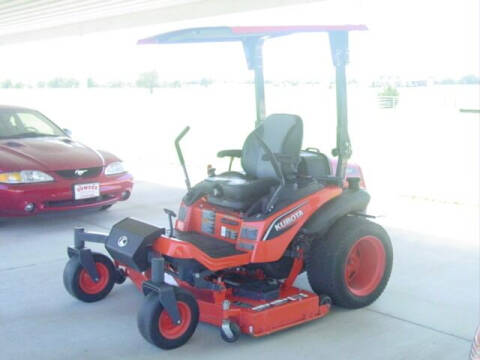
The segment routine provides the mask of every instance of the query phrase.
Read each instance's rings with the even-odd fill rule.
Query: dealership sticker
[[[90,183],[88,184],[78,184],[74,185],[74,196],[75,200],[87,199],[92,198],[99,197],[100,195],[100,187],[99,183]]]

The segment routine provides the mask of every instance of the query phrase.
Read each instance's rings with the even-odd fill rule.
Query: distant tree
[[[150,91],[150,93],[153,93],[153,89],[159,87],[159,76],[157,71],[151,71],[149,72],[145,72],[139,75],[139,77],[136,82],[137,87],[144,88],[148,88]]]
[[[109,88],[123,88],[127,85],[122,81],[118,80],[114,80],[116,81],[111,81],[105,85]]]
[[[397,88],[394,87],[389,85],[388,86],[383,88],[383,90],[377,95],[382,96],[392,96],[397,97],[399,96],[399,92],[398,92]]]
[[[15,83],[14,87],[18,89],[21,89],[25,87],[25,84],[21,82],[16,82],[18,83]]]
[[[478,84],[480,83],[480,79],[478,76],[471,74],[470,74],[461,78],[459,81],[460,84]]]
[[[182,84],[180,81],[176,80],[177,81],[170,82],[168,83],[168,87],[175,88],[179,88],[183,85]]]
[[[79,84],[78,80],[71,78],[66,78],[58,77],[48,81],[47,86],[50,88],[78,88]]]
[[[87,80],[87,88],[94,88],[98,87],[98,85],[93,79],[89,77]]]
[[[444,85],[451,85],[456,83],[455,80],[454,80],[450,78],[445,78],[447,79],[443,79],[438,82],[439,84]]]
[[[212,84],[214,80],[206,78],[202,78],[200,81],[200,85],[206,87]]]
[[[5,80],[0,83],[0,88],[8,89],[9,88],[13,88],[14,86],[13,82],[9,79]]]
[[[37,84],[37,88],[45,88],[46,86],[46,82],[44,81],[39,81]]]
[[[283,82],[285,86],[292,86],[294,87],[299,85],[301,83],[297,80],[284,80]]]

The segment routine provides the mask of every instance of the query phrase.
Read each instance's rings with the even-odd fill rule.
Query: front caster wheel
[[[63,280],[66,290],[74,297],[85,302],[93,302],[98,301],[104,298],[109,294],[113,287],[116,279],[116,271],[113,263],[107,256],[97,253],[92,253],[96,268],[99,275],[99,279],[96,283],[90,276],[80,263],[78,257],[74,256],[66,264],[63,275]]]
[[[175,324],[172,320],[167,312],[162,305],[156,292],[150,292],[146,297],[138,314],[137,323],[140,332],[147,341],[160,348],[168,350],[176,348],[185,344],[193,334],[198,324],[199,318],[199,310],[198,305],[195,299],[191,294],[184,290],[176,287],[174,290],[181,321],[180,324]]]
[[[229,320],[224,320],[222,323],[220,330],[221,336],[223,340],[229,343],[231,343],[236,342],[239,338],[241,334],[241,330],[238,324]]]

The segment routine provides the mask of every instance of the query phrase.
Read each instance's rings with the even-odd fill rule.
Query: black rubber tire
[[[285,256],[277,261],[268,263],[263,263],[259,266],[264,272],[267,277],[277,279],[283,279],[287,278],[292,268],[294,259],[290,257]]]
[[[331,297],[334,305],[352,309],[364,307],[374,302],[384,290],[388,282],[392,270],[393,254],[391,241],[385,230],[379,225],[361,217],[351,216],[345,216],[339,220],[331,227],[325,239],[318,239],[312,244],[307,263],[307,276],[312,289],[319,295],[327,295]],[[385,269],[382,277],[376,288],[369,294],[365,296],[357,296],[350,291],[345,281],[345,267],[349,251],[357,240],[368,235],[376,236],[381,242],[385,251]]]
[[[125,271],[122,269],[116,269],[115,275],[116,273],[115,279],[115,283],[118,284],[123,284],[126,280],[126,276],[127,278]]]
[[[112,204],[108,204],[110,205],[105,205],[99,208],[100,211],[105,211],[112,207],[114,205]]]
[[[224,331],[222,327],[220,327],[220,331],[221,337],[225,342],[232,343],[237,342],[241,335],[241,330],[238,324],[234,322],[230,321],[229,324],[230,330],[233,336],[231,337],[227,336]]]
[[[158,296],[155,292],[151,292],[146,296],[137,316],[137,322],[138,328],[142,336],[150,343],[160,348],[167,350],[176,348],[185,344],[192,336],[198,324],[199,318],[199,310],[197,302],[193,296],[186,290],[179,288],[174,289],[177,301],[181,301],[188,305],[191,312],[191,322],[186,331],[177,338],[173,339],[164,338],[159,329],[158,322],[161,314],[164,310]]]
[[[64,269],[63,278],[63,282],[66,289],[72,296],[84,302],[95,302],[103,299],[109,294],[115,284],[116,272],[113,262],[105,255],[98,253],[92,253],[95,263],[102,263],[108,270],[109,277],[107,283],[98,293],[90,294],[83,291],[79,285],[80,274],[83,268],[77,256],[72,257],[67,263]]]

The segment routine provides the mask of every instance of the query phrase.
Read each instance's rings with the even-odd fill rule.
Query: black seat
[[[278,157],[289,160],[281,162],[284,177],[289,178],[295,177],[300,159],[299,155],[303,137],[303,122],[299,116],[287,114],[272,114],[265,119],[247,138],[242,149],[241,165],[246,174],[231,172],[208,178],[205,181],[211,184],[212,188],[207,197],[208,201],[213,204],[238,210],[246,210],[257,200],[268,194],[279,184],[280,180],[263,147],[261,141]],[[258,140],[257,135],[262,140]]]

